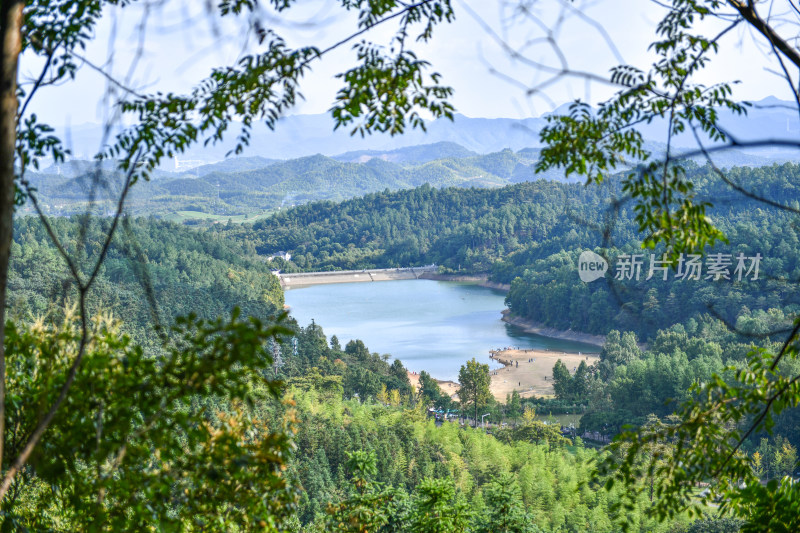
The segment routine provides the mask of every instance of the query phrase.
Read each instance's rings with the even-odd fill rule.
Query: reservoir
[[[471,283],[427,280],[404,280],[366,283],[346,283],[310,286],[285,290],[285,299],[291,314],[303,328],[313,320],[322,327],[328,337],[336,335],[343,348],[350,339],[362,339],[370,351],[390,355],[401,360],[408,370],[419,372],[425,370],[437,379],[457,380],[459,369],[466,361],[474,357],[481,363],[488,363],[492,369],[502,366],[489,359],[489,350],[511,346],[527,349],[545,349],[570,352],[597,352],[599,347],[578,342],[554,339],[525,332],[500,320],[506,293]]]

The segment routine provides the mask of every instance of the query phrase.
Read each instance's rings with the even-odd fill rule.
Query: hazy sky
[[[540,115],[553,107],[582,97],[595,103],[614,94],[610,86],[586,82],[584,78],[567,77],[530,96],[526,90],[553,79],[553,73],[531,67],[528,60],[560,68],[559,55],[541,38],[548,35],[533,19],[513,15],[515,5],[529,3],[545,27],[552,27],[562,11],[568,16],[556,38],[560,49],[570,68],[603,76],[611,66],[623,61],[646,69],[652,60],[646,47],[655,37],[655,26],[664,11],[660,6],[645,0],[599,0],[594,2],[454,0],[458,20],[438,28],[432,43],[414,48],[443,75],[443,82],[455,88],[453,102],[460,113],[474,117],[526,117]],[[215,66],[233,63],[247,47],[248,36],[241,31],[245,22],[214,23],[198,0],[157,1],[149,8],[141,55],[130,68],[141,37],[142,7],[117,9],[98,27],[96,43],[85,53],[96,65],[104,65],[139,91],[186,91]],[[742,26],[725,36],[721,53],[702,81],[742,80],[734,95],[740,99],[757,100],[769,95],[790,98],[784,81],[767,71],[769,60],[755,44],[750,31]],[[51,124],[77,124],[102,121],[108,112],[105,78],[93,70],[84,67],[75,82],[41,91],[32,109]],[[352,19],[340,15],[332,0],[300,2],[300,8],[289,14],[292,20],[270,20],[271,27],[289,40],[290,45],[313,44],[324,48],[344,37],[354,26]],[[305,79],[303,91],[306,98],[292,113],[322,113],[330,107],[339,84],[332,76],[354,64],[350,43],[315,64],[313,74]],[[396,26],[387,25],[364,36],[377,42],[387,42]],[[37,64],[24,57],[21,65],[22,79],[35,77]],[[502,43],[518,50],[526,41],[525,60],[512,60]],[[592,17],[596,24],[582,17],[570,6],[584,6],[581,12]],[[709,25],[707,34],[715,34],[720,27]]]

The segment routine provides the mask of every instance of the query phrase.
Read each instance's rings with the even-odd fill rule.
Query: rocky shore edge
[[[513,315],[509,309],[506,309],[502,312],[503,316],[502,320],[527,332],[536,334],[547,337],[565,340],[580,342],[597,346],[598,348],[602,348],[605,343],[605,337],[603,336],[568,330],[560,330],[542,325],[531,320]]]
[[[527,332],[551,338],[573,341],[594,345],[601,349],[605,343],[605,336],[591,334],[569,330],[564,331],[549,327],[531,320],[512,315],[509,309],[502,310],[503,316],[502,320]],[[473,275],[443,274],[431,272],[425,272],[419,276],[419,279],[425,279],[441,281],[455,281],[472,282],[484,287],[506,291],[510,291],[510,284],[506,284],[490,281],[487,275]]]

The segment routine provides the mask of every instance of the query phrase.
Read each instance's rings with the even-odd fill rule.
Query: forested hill
[[[542,181],[489,190],[421,187],[413,190],[376,193],[341,203],[323,202],[297,207],[247,227],[217,227],[209,230],[251,245],[263,256],[282,250],[292,252],[292,264],[273,263],[284,270],[322,270],[406,266],[437,263],[447,272],[488,273],[497,281],[508,283],[516,279],[507,301],[515,313],[553,327],[603,334],[615,328],[635,331],[645,338],[664,327],[709,313],[716,314],[733,324],[738,320],[753,321],[752,327],[761,332],[783,323],[782,315],[799,302],[794,285],[783,281],[800,277],[797,230],[790,214],[751,200],[714,178],[707,168],[691,168],[699,199],[707,199],[716,205],[707,212],[730,238],[730,245],[718,244],[713,252],[762,254],[761,280],[743,283],[697,281],[698,284],[646,281],[611,284],[605,279],[586,285],[577,276],[577,258],[581,251],[604,246],[604,234],[610,238],[608,256],[639,251],[640,237],[625,202],[612,218],[612,199],[619,196],[619,183],[612,179],[600,187]],[[732,169],[731,178],[772,198],[799,198],[796,184],[800,166],[789,164],[755,169]],[[772,308],[782,311],[768,319],[757,312]]]
[[[208,319],[229,315],[231,310],[238,306],[245,316],[267,317],[282,311],[283,293],[276,277],[270,274],[268,266],[257,258],[252,248],[228,241],[211,233],[201,233],[182,225],[149,219],[132,220],[118,231],[90,295],[91,311],[101,309],[112,312],[124,321],[126,331],[140,343],[151,346],[157,340],[152,328],[155,324],[170,325],[175,317],[192,313]],[[76,288],[63,281],[69,278],[65,264],[37,217],[21,217],[15,221],[9,288],[11,313],[23,317],[58,314],[66,302],[76,302]],[[95,219],[88,223],[77,217],[51,219],[50,223],[72,255],[78,257],[76,243],[85,242],[80,248],[95,257],[100,250],[108,220]],[[91,270],[93,262],[85,260],[81,262],[86,276]],[[81,227],[87,231],[81,238]]]
[[[465,158],[478,156],[478,153],[471,151],[456,143],[444,141],[436,143],[405,147],[389,150],[359,150],[346,152],[332,157],[337,160],[347,162],[363,162],[375,158],[396,163],[423,163],[439,159]]]
[[[544,243],[555,237],[563,238],[576,224],[562,216],[570,212],[574,217],[598,220],[598,207],[608,199],[608,189],[588,188],[578,185],[567,186],[550,182],[537,182],[489,190],[454,188],[438,189],[425,185],[412,190],[375,193],[340,203],[320,202],[294,208],[249,226],[235,227],[216,227],[211,230],[253,245],[260,254],[269,255],[278,250],[292,251],[292,265],[281,265],[283,269],[322,270],[392,267],[436,263],[452,270],[467,272],[488,272],[497,262],[533,243]]]
[[[494,188],[512,184],[546,179],[561,182],[569,181],[558,168],[538,174],[533,170],[540,155],[539,148],[508,149],[482,154],[470,151],[455,143],[441,142],[389,150],[354,151],[331,157],[317,154],[288,160],[268,159],[260,156],[232,158],[180,172],[154,171],[151,182],[133,187],[126,203],[129,213],[135,216],[150,216],[200,226],[229,221],[246,222],[265,217],[281,209],[321,200],[341,201],[373,192],[409,189],[426,184],[436,187]],[[94,201],[92,207],[95,213],[105,217],[113,212],[117,195],[124,180],[112,161],[96,162],[74,160],[48,167],[39,172],[26,172],[27,179],[37,190],[40,204],[48,215],[67,216],[86,212],[91,197]],[[734,152],[718,155],[717,162],[721,166],[767,164],[768,160],[757,156]],[[648,142],[646,148],[654,154],[663,153],[666,146]],[[31,205],[21,207],[23,213],[35,214]]]
[[[228,216],[249,219],[283,208],[319,200],[340,201],[372,192],[413,188],[420,185],[492,188],[514,183],[544,179],[564,180],[563,173],[554,171],[537,176],[533,170],[539,151],[528,149],[515,152],[508,150],[480,155],[467,151],[448,142],[389,153],[353,153],[331,158],[319,154],[290,160],[278,161],[258,157],[236,158],[194,169],[181,174],[157,172],[150,183],[134,188],[126,204],[131,214],[194,222],[227,220]],[[31,172],[27,178],[38,192],[41,203],[50,215],[67,215],[84,212],[93,190],[101,209],[113,209],[113,200],[122,183],[122,177],[111,168],[94,166],[89,162],[72,162],[37,173]]]
[[[612,260],[621,253],[638,252],[641,240],[624,201],[610,226],[609,209],[620,185],[613,180],[592,188],[543,180],[490,189],[422,186],[409,190],[378,192],[340,203],[320,202],[289,209],[251,225],[217,225],[198,231],[173,223],[141,219],[131,223],[130,232],[120,234],[102,271],[95,301],[126,309],[138,325],[148,322],[150,310],[132,257],[146,257],[150,284],[168,305],[164,318],[195,310],[211,318],[239,305],[255,315],[265,315],[282,305],[280,289],[268,270],[324,270],[440,264],[445,272],[487,273],[496,281],[513,284],[506,302],[515,314],[552,327],[605,334],[614,329],[635,331],[643,340],[679,321],[695,331],[708,314],[755,335],[781,329],[800,302],[796,285],[788,280],[800,279],[797,227],[792,214],[752,201],[714,178],[707,169],[694,167],[692,179],[697,183],[698,196],[715,204],[709,213],[730,238],[730,245],[719,244],[714,252],[763,256],[760,279],[746,282],[715,281],[679,282],[641,279],[610,284],[611,276],[586,285],[577,275],[576,262],[582,250],[603,248],[605,233],[613,245],[605,254]],[[15,237],[18,246],[11,278],[14,309],[35,314],[45,310],[43,291],[51,295],[70,294],[59,284],[65,269],[38,222],[24,217],[18,219]],[[797,199],[798,165],[787,164],[755,169],[737,168],[728,174],[748,189],[774,198]],[[77,219],[54,219],[55,228],[74,242]],[[292,252],[292,262],[264,262],[267,256],[281,250]],[[86,241],[96,251],[100,239],[97,226],[90,226]]]

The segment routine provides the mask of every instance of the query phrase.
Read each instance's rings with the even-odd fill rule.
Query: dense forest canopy
[[[239,307],[245,315],[264,319],[280,312],[283,307],[283,294],[278,281],[265,263],[245,247],[210,233],[199,238],[198,233],[185,226],[151,219],[136,219],[126,224],[126,232],[112,243],[90,302],[93,311],[112,311],[118,317],[124,317],[125,329],[136,341],[147,345],[157,341],[152,329],[154,324],[169,325],[177,317],[193,313],[207,319],[228,315],[234,307]],[[63,283],[66,267],[40,221],[33,217],[19,217],[15,223],[14,258],[9,279],[11,314],[21,317],[57,315],[66,302],[76,302],[76,288],[72,285]],[[67,242],[77,243],[82,239],[90,249],[101,246],[106,221],[99,219],[88,223],[80,217],[53,219],[53,229]]]
[[[797,275],[796,229],[785,213],[757,206],[733,192],[723,197],[724,189],[697,167],[701,193],[716,197],[718,207],[711,213],[731,238],[725,250],[759,251],[764,257],[759,280],[715,283],[708,281],[612,280],[612,272],[602,281],[586,284],[577,275],[577,257],[582,249],[603,249],[599,234],[615,192],[613,181],[597,189],[542,181],[489,190],[422,186],[413,190],[377,193],[338,204],[328,202],[296,207],[251,225],[219,225],[199,230],[153,219],[132,220],[127,238],[113,244],[98,281],[95,304],[125,315],[125,329],[146,345],[157,345],[147,331],[153,317],[146,290],[159,294],[157,312],[163,322],[192,310],[207,318],[230,312],[235,305],[260,318],[278,315],[283,303],[281,288],[269,269],[330,269],[404,266],[437,262],[445,272],[484,273],[498,281],[512,281],[507,301],[516,314],[558,328],[609,334],[599,365],[574,374],[554,372],[557,398],[547,403],[521,402],[543,412],[582,412],[581,430],[613,435],[628,424],[645,424],[651,415],[666,419],[680,402],[688,398],[691,383],[725,371],[726,365],[741,366],[754,340],[768,347],[797,311],[796,287],[785,280]],[[310,389],[338,391],[345,398],[388,398],[397,391],[396,404],[413,395],[399,360],[390,366],[359,342],[330,348],[318,324],[304,329],[294,325],[299,342],[296,354],[288,343],[282,347],[279,375]],[[71,290],[59,284],[62,269],[38,219],[22,218],[17,221],[16,241],[19,251],[12,268],[12,308],[17,315],[58,312],[50,301],[67,302]],[[781,473],[781,446],[800,446],[793,410],[778,419],[772,438],[762,442],[763,434],[754,435],[746,449],[765,458],[765,476]],[[790,196],[797,169],[793,164],[731,171],[740,180]],[[620,248],[608,255],[635,252],[636,231],[623,207],[610,231],[611,241]],[[421,400],[444,410],[457,406],[427,377],[422,378]],[[518,410],[491,401],[480,406],[499,420]],[[80,218],[57,220],[59,234],[77,236]],[[292,263],[266,261],[266,256],[280,249],[293,253]],[[137,258],[145,258],[146,269],[137,269]],[[650,316],[635,311],[637,304],[649,310]],[[681,305],[653,304],[663,298]],[[89,225],[87,243],[97,238]]]
[[[584,286],[577,277],[575,251],[565,249],[566,244],[591,242],[591,231],[558,218],[572,187],[584,196],[585,206],[570,201],[570,208],[600,221],[610,194],[576,186],[539,182],[494,190],[418,188],[410,191],[375,194],[341,204],[314,204],[293,209],[251,226],[225,225],[201,230],[153,219],[131,220],[126,238],[113,243],[99,277],[91,308],[125,316],[122,328],[149,349],[161,352],[160,341],[149,332],[155,315],[164,323],[190,311],[210,319],[240,306],[248,314],[272,320],[282,311],[282,291],[263,253],[286,244],[284,234],[312,240],[325,231],[331,240],[320,239],[331,251],[338,242],[348,242],[350,252],[373,260],[356,266],[393,266],[398,259],[390,242],[413,233],[438,244],[470,235],[470,231],[485,232],[487,240],[463,242],[459,246],[482,251],[516,240],[521,243],[516,253],[487,262],[493,276],[525,264],[524,276],[542,270],[541,264],[558,264],[566,287]],[[290,333],[283,344],[274,344],[273,357],[278,363],[269,373],[286,381],[298,402],[298,450],[289,470],[303,489],[296,520],[307,527],[325,527],[328,503],[347,497],[347,478],[353,474],[345,450],[375,451],[378,471],[370,476],[371,490],[388,490],[411,506],[430,476],[450,479],[459,497],[479,510],[502,473],[455,473],[462,460],[478,469],[479,456],[439,450],[446,430],[431,426],[423,440],[392,436],[425,428],[424,406],[447,409],[459,407],[425,374],[419,393],[410,387],[406,370],[398,360],[390,363],[356,340],[343,347],[325,336],[320,325],[301,326],[288,321]],[[514,475],[514,505],[543,531],[555,530],[559,523],[577,532],[590,520],[600,530],[614,531],[613,512],[599,505],[599,500],[575,501],[566,513],[563,498],[531,493],[520,467],[536,469],[535,478],[566,475],[563,468],[577,468],[578,479],[591,480],[586,462],[594,451],[575,452],[561,436],[521,418],[522,409],[583,413],[580,430],[612,435],[627,424],[645,424],[652,415],[667,420],[694,380],[704,379],[745,358],[750,341],[728,330],[723,323],[701,309],[696,316],[662,322],[643,351],[634,333],[610,332],[599,365],[573,374],[555,371],[557,399],[544,402],[514,399],[507,406],[485,398],[467,409],[468,417],[475,408],[521,425],[508,435],[498,431],[492,462],[507,456]],[[16,316],[60,316],[74,289],[60,283],[63,267],[38,218],[18,218],[11,281],[12,311]],[[800,445],[793,411],[779,419],[772,436],[755,435],[746,450],[762,458],[764,477],[778,475],[787,468],[785,456]],[[725,212],[725,217],[743,230],[756,223],[777,225],[778,215],[766,209],[754,214],[738,203]],[[528,451],[524,463],[514,466],[521,441],[550,449],[562,466],[546,463],[536,467]],[[82,219],[55,219],[53,228],[66,240],[77,241]],[[432,246],[416,260],[454,264],[442,250],[457,251],[454,243],[447,248]],[[761,329],[783,323],[784,317],[776,309],[753,313],[752,320],[767,320]],[[90,244],[98,240],[103,220],[89,224],[84,241]],[[398,437],[407,443],[391,462],[384,450]],[[547,306],[538,320],[555,322],[564,312]],[[645,531],[657,526],[637,512],[629,516]],[[748,177],[762,173],[772,179],[781,167],[744,171]],[[344,253],[327,258],[326,268],[355,266],[350,262],[337,263]],[[354,228],[374,228],[371,242],[360,240]],[[475,263],[464,263],[464,272],[487,272]],[[556,299],[562,288],[547,282],[538,290],[553,290]],[[270,246],[256,239],[258,235],[275,235]],[[519,279],[512,284],[509,302],[523,284]],[[551,253],[527,265],[520,259]],[[158,295],[158,306],[152,308],[147,292]],[[387,506],[388,520],[404,520]],[[739,286],[743,298],[754,298],[744,285]],[[776,245],[765,240],[765,257]],[[520,228],[533,228],[530,234],[520,235]],[[616,239],[623,240],[626,232],[615,231]],[[478,527],[478,512],[469,519]],[[268,416],[282,417],[280,408]],[[613,502],[613,492],[601,500]],[[598,321],[594,308],[588,316]],[[358,446],[346,444],[357,437]],[[771,303],[760,294],[762,305]]]
[[[330,508],[357,508],[359,493],[351,483],[360,475],[349,455],[357,451],[372,454],[376,469],[366,474],[369,494],[383,494],[398,503],[379,507],[393,531],[404,531],[402,523],[418,519],[424,508],[424,496],[435,479],[450,493],[440,504],[446,508],[463,501],[464,514],[458,518],[464,526],[487,532],[509,516],[491,512],[499,504],[511,510],[521,531],[587,530],[615,531],[615,514],[609,508],[620,497],[617,491],[608,492],[591,477],[592,461],[598,452],[564,438],[556,428],[516,416],[519,427],[514,432],[500,433],[495,437],[451,424],[439,427],[425,415],[428,406],[458,408],[432,381],[418,393],[410,386],[406,370],[399,361],[389,362],[357,340],[341,346],[336,338],[328,339],[317,323],[302,327],[289,319],[282,343],[269,343],[274,364],[264,370],[287,383],[286,399],[297,403],[293,409],[263,398],[257,408],[258,418],[270,425],[290,416],[296,420],[296,449],[287,465],[287,479],[301,489],[295,513],[286,516],[288,529],[320,532],[335,526]],[[282,309],[282,291],[265,263],[251,249],[215,233],[150,219],[131,220],[129,238],[112,246],[91,303],[94,314],[109,312],[125,318],[119,328],[162,359],[170,353],[151,332],[154,320],[146,289],[158,295],[158,317],[166,323],[191,309],[207,319],[230,312],[235,306],[265,320],[275,320]],[[69,312],[63,312],[75,290],[58,283],[60,273],[56,253],[37,218],[19,218],[11,280],[12,312],[15,316],[47,316],[48,321],[69,322]],[[87,509],[43,488],[42,482],[50,478],[42,471],[42,478],[28,477],[14,497],[16,524],[59,529],[69,524],[63,509],[72,508],[77,516]],[[643,531],[667,531],[689,523],[685,516],[663,525],[645,516],[646,498],[625,516]],[[84,227],[80,219],[58,219],[53,227],[65,238]],[[506,409],[492,400],[486,408],[500,421],[506,414]],[[54,468],[56,464],[36,459],[36,469]],[[90,245],[97,236],[90,225],[85,239]],[[55,447],[60,441],[55,437],[42,445]],[[591,487],[573,494],[574,489],[586,482]],[[36,509],[28,515],[23,509]]]

